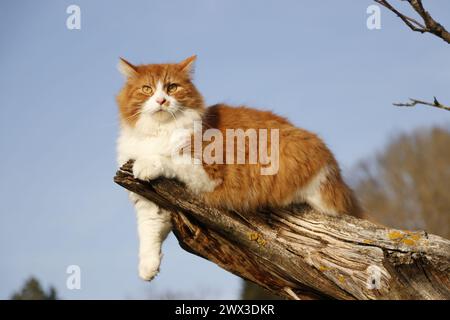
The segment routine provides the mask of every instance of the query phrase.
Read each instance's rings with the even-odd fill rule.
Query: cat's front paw
[[[159,269],[161,260],[161,255],[147,255],[140,258],[139,267],[139,274],[140,278],[146,281],[150,281],[154,279],[155,276],[159,273]]]
[[[163,174],[164,170],[163,167],[163,163],[159,157],[155,157],[150,159],[144,158],[146,159],[138,159],[134,162],[133,167],[133,176],[137,179],[146,181],[155,179]]]

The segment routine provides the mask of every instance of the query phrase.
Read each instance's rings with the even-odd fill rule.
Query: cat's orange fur
[[[220,164],[204,165],[204,169],[211,177],[224,181],[211,193],[205,194],[205,199],[210,205],[252,210],[262,206],[276,207],[299,201],[295,197],[296,191],[305,187],[319,172],[325,165],[330,168],[326,181],[321,186],[321,193],[326,206],[333,209],[336,213],[342,213],[360,216],[360,209],[358,203],[349,187],[345,184],[341,176],[339,167],[332,153],[317,135],[294,126],[286,119],[267,111],[262,111],[245,107],[232,107],[225,105],[216,105],[207,109],[203,121],[210,127],[216,128],[222,131],[224,138],[226,129],[245,129],[254,128],[279,129],[279,142],[280,162],[278,174],[272,175],[260,175],[261,164]],[[270,138],[268,148],[270,151]]]
[[[210,178],[219,179],[223,182],[212,192],[203,194],[205,200],[210,206],[231,208],[245,211],[265,207],[278,207],[308,200],[298,196],[318,174],[323,168],[327,168],[327,174],[320,186],[320,193],[322,205],[315,208],[322,211],[360,216],[361,209],[351,190],[342,179],[338,164],[332,153],[317,135],[294,126],[286,119],[267,111],[262,111],[245,107],[232,107],[221,104],[206,108],[201,95],[192,83],[188,66],[196,57],[191,57],[179,64],[167,64],[131,66],[136,75],[130,79],[117,97],[121,116],[121,120],[133,126],[140,106],[146,97],[136,91],[145,83],[154,83],[159,80],[165,82],[169,81],[180,84],[180,89],[174,95],[186,108],[197,109],[203,116],[203,129],[217,128],[226,136],[225,129],[279,129],[279,172],[274,175],[260,175],[261,164],[202,164]]]
[[[119,93],[116,99],[119,107],[121,120],[133,126],[137,120],[139,115],[138,113],[142,103],[150,97],[142,93],[139,89],[144,85],[150,85],[155,86],[158,80],[165,82],[170,82],[179,84],[181,89],[176,91],[174,96],[184,107],[194,109],[203,112],[205,107],[203,98],[191,81],[190,73],[187,67],[195,60],[195,56],[184,61],[180,64],[151,64],[134,66],[125,60],[121,59],[122,63],[128,66],[129,76],[125,85]]]

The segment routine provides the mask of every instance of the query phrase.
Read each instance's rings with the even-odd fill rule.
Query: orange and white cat
[[[206,108],[202,96],[192,82],[193,64],[197,57],[193,56],[179,63],[134,65],[120,58],[119,69],[126,78],[126,83],[117,97],[120,114],[120,134],[118,140],[118,162],[120,166],[130,159],[134,159],[133,174],[137,179],[150,180],[161,176],[178,179],[191,191],[211,206],[232,209],[246,212],[265,207],[278,207],[296,203],[307,203],[318,211],[331,215],[343,214],[360,215],[361,210],[352,192],[342,179],[339,167],[333,155],[320,138],[314,134],[294,126],[287,120],[270,112],[243,107],[232,107],[221,104]],[[227,130],[234,129],[248,130],[257,129],[277,130],[277,171],[273,174],[261,174],[262,163],[213,163],[202,161],[175,161],[173,154],[195,135],[195,122],[202,122],[202,131],[213,129],[227,137]],[[158,273],[161,259],[161,245],[171,229],[170,214],[153,203],[135,194],[129,193],[136,208],[140,243],[139,252],[139,276],[146,280],[151,280]],[[273,145],[274,141],[270,140],[267,147],[274,154]],[[202,141],[202,151],[207,143]],[[246,148],[245,154],[248,159],[249,154]],[[227,144],[225,140],[223,153]]]

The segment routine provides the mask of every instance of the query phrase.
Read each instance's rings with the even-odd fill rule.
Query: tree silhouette
[[[20,291],[12,295],[11,300],[58,300],[56,289],[52,285],[46,293],[37,279],[32,277],[26,281],[24,285]]]

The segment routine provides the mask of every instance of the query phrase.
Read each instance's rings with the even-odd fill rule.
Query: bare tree
[[[398,228],[423,229],[450,239],[450,198],[447,190],[450,185],[450,132],[443,128],[434,128],[427,130],[417,130],[411,134],[403,134],[394,139],[378,156],[360,163],[357,171],[358,181],[355,190],[369,214],[369,218],[384,224]]]

